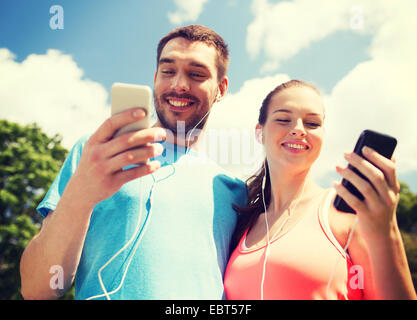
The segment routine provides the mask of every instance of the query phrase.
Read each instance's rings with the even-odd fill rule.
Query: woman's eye
[[[306,123],[309,127],[316,128],[317,128],[321,126],[321,124],[313,122],[308,122]]]
[[[280,123],[289,123],[290,121],[291,120],[283,119],[276,119],[275,121],[279,122]]]

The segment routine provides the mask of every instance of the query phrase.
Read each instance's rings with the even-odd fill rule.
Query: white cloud
[[[259,112],[262,102],[266,95],[278,85],[289,80],[289,75],[279,74],[274,76],[252,79],[245,82],[237,93],[227,95],[221,102],[214,104],[208,121],[206,137],[208,141],[204,150],[208,152],[210,157],[236,175],[243,177],[253,173],[258,167],[263,158],[262,146],[255,139],[255,127],[257,123]],[[207,144],[214,143],[214,152]],[[228,150],[228,155],[224,152]]]
[[[387,1],[381,2],[374,12],[378,12],[375,22],[375,31],[369,51],[371,56],[370,60],[359,64],[340,80],[326,99],[327,109],[329,117],[327,145],[323,157],[328,164],[340,162],[342,158],[342,152],[353,148],[353,144],[360,131],[367,128],[391,134],[398,139],[398,146],[395,153],[399,174],[417,169],[417,139],[417,128],[416,124],[417,116],[417,92],[414,87],[417,82],[417,41],[410,41],[417,32],[417,22],[413,17],[417,7],[417,3],[412,1],[402,2],[403,6],[397,6],[394,2]],[[326,165],[321,170],[325,171]]]
[[[415,156],[417,152],[417,128],[416,124],[417,116],[417,91],[411,91],[409,81],[417,84],[416,67],[411,65],[403,65],[378,59],[367,62],[361,63],[336,85],[329,96],[325,97],[327,109],[327,136],[319,172],[323,174],[336,164],[344,164],[343,152],[352,150],[356,139],[362,130],[371,129],[396,136],[399,143],[395,154],[397,159],[399,173],[417,170],[417,160]],[[414,68],[414,73],[408,74],[406,70],[410,67]]]
[[[252,0],[252,11],[254,19],[247,28],[246,49],[252,58],[258,57],[263,52],[266,59],[262,72],[277,70],[281,62],[295,55],[302,50],[309,47],[312,43],[322,40],[326,37],[338,31],[352,29],[359,33],[372,32],[381,19],[386,17],[385,6],[380,6],[381,1],[365,0],[359,0],[355,2],[348,0],[319,0],[315,1],[307,0],[281,1],[277,3],[271,3],[267,0]]]
[[[417,42],[413,40],[417,31],[417,21],[414,16],[417,6],[415,1],[402,1],[401,6],[392,1],[357,1],[354,7],[351,1],[334,1],[338,7],[330,1],[314,1],[298,0],[273,4],[260,0],[254,0],[253,5],[255,19],[248,29],[248,50],[255,56],[263,49],[269,58],[263,68],[278,67],[279,62],[306,47],[314,41],[319,41],[327,34],[351,27],[356,28],[362,27],[358,20],[357,12],[363,14],[362,28],[354,32],[365,32],[373,36],[369,51],[370,59],[357,65],[339,81],[328,95],[324,96],[326,107],[326,137],[322,153],[313,170],[314,176],[327,186],[331,185],[330,179],[339,179],[334,168],[336,164],[344,165],[343,152],[352,150],[357,138],[363,129],[372,129],[390,134],[396,137],[399,143],[395,153],[398,172],[403,174],[417,169],[417,91],[414,87],[417,83]],[[257,121],[259,107],[262,100],[271,89],[288,79],[287,75],[278,74],[274,76],[248,80],[237,93],[230,95],[212,111],[210,126],[218,128],[247,128],[252,131]],[[229,166],[234,172],[247,174],[248,165],[236,166]],[[330,15],[331,10],[335,16]],[[283,48],[282,52],[277,48]]]
[[[179,25],[186,22],[193,22],[197,20],[203,10],[204,5],[208,0],[174,0],[174,1],[178,9],[174,12],[169,12],[168,17],[170,22],[175,25]]]
[[[66,55],[56,50],[49,50],[44,55],[30,54],[23,62],[16,62],[14,54],[5,48],[0,48],[0,118],[24,124],[36,122],[50,136],[60,133],[63,137],[63,145],[69,149],[77,139],[86,134],[92,133],[110,114],[110,109],[107,103],[108,93],[102,85],[93,81],[83,78],[83,70],[78,67],[70,55]]]

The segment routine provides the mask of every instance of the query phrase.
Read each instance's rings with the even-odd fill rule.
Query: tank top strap
[[[246,239],[249,229],[250,228],[247,228],[240,240],[238,246],[239,249],[242,250],[248,250],[248,247],[246,245]]]
[[[336,193],[334,189],[330,188],[325,193],[324,199],[322,201],[318,211],[318,218],[320,226],[327,238],[337,250],[344,258],[348,257],[346,253],[340,244],[335,237],[331,229],[329,222],[329,212],[332,204],[332,200],[333,200]]]

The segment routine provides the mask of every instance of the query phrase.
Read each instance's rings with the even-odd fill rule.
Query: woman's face
[[[263,135],[262,141],[264,145],[269,165],[291,166],[298,170],[308,170],[319,156],[323,140],[324,134],[323,124],[324,118],[324,108],[321,96],[312,89],[305,86],[299,87],[292,87],[284,89],[274,95],[270,101],[267,112],[267,117],[266,122],[263,126],[258,125],[257,129],[262,129]]]

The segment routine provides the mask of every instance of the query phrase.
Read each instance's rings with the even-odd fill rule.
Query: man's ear
[[[263,144],[264,144],[263,135],[263,130],[262,126],[258,123],[256,126],[255,131],[255,137],[258,142],[258,143]]]
[[[218,86],[218,92],[217,90],[216,100],[214,101],[218,102],[222,100],[225,96],[227,92],[228,88],[228,78],[226,75],[220,82]]]

